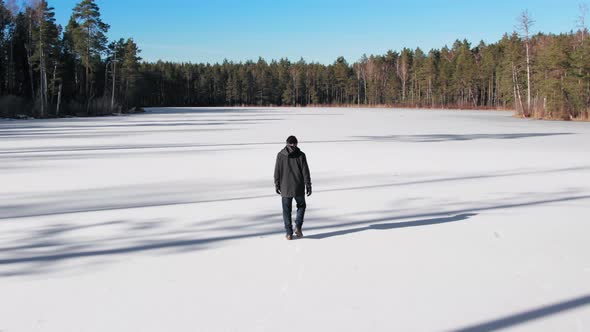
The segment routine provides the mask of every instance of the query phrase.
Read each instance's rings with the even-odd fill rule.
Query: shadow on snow
[[[242,225],[242,228],[254,229],[264,227],[254,232],[245,233],[241,230],[236,231],[238,227],[228,227],[230,234],[217,236],[201,237],[204,229],[184,227],[176,232],[164,232],[158,228],[166,227],[166,223],[160,220],[147,223],[135,223],[128,221],[115,221],[85,226],[72,226],[63,225],[35,232],[24,239],[18,239],[19,246],[0,247],[0,252],[6,258],[0,258],[0,266],[8,266],[24,264],[32,264],[29,268],[0,274],[6,276],[12,276],[41,273],[47,270],[47,266],[62,261],[81,258],[107,256],[170,249],[188,251],[201,249],[211,244],[240,239],[261,237],[282,234],[283,230],[278,225],[279,213],[253,217],[249,220],[251,225]],[[411,227],[423,227],[467,220],[484,211],[514,208],[590,199],[590,195],[571,196],[535,200],[517,203],[489,205],[447,211],[402,215],[394,215],[382,211],[383,217],[363,219],[354,218],[348,222],[305,228],[309,239],[324,239],[369,230],[390,230]],[[71,231],[78,227],[103,227],[109,225],[126,228],[118,232],[118,236],[109,237],[105,240],[89,241],[81,241],[77,243],[69,243],[52,238],[52,236]],[[356,228],[320,233],[318,231],[348,227],[352,226]],[[48,252],[41,253],[34,251],[39,248],[45,248]],[[411,219],[411,221],[391,223],[395,221]],[[320,222],[325,220],[315,218],[312,222]],[[171,236],[179,237],[171,240]],[[98,248],[105,245],[110,247]]]
[[[488,332],[501,330],[523,324],[533,320],[539,319],[582,307],[590,304],[590,295],[588,295],[553,304],[527,311],[514,314],[486,322],[454,330],[452,332]]]

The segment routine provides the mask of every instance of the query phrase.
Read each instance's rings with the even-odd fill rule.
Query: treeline
[[[73,10],[70,20],[65,28],[55,23],[54,10],[45,0],[22,1],[22,7],[14,0],[5,2],[0,0],[0,116],[9,117],[27,116],[44,117],[55,117],[68,115],[89,116],[117,113],[129,109],[131,105],[137,105],[137,84],[140,78],[139,71],[139,48],[132,39],[122,39],[108,43],[106,35],[110,26],[101,20],[100,9],[93,0],[84,0],[77,4]]]
[[[359,61],[351,64],[341,57],[329,65],[300,61],[294,62],[284,59],[268,62],[263,59],[243,63],[199,64],[160,62],[141,64],[139,71],[142,77],[140,101],[142,105],[163,106],[225,106],[248,105],[271,106],[346,105],[374,106],[385,105],[401,107],[483,109],[514,109],[523,117],[562,119],[588,119],[590,107],[590,43],[585,29],[574,33],[555,35],[538,34],[527,40],[516,33],[506,35],[496,43],[487,45],[482,42],[474,47],[466,40],[454,42],[453,46],[428,51],[404,49],[400,52],[390,51],[384,55],[363,56]],[[529,59],[527,68],[526,44],[529,45]]]
[[[452,46],[428,51],[405,49],[381,55],[362,56],[357,62],[349,63],[341,57],[331,64],[308,63],[303,60],[292,62],[286,59],[267,61],[262,59],[237,63],[226,61],[216,64],[198,64],[162,62],[140,62],[138,47],[131,38],[108,43],[106,36],[109,26],[101,21],[99,9],[93,0],[84,0],[75,7],[68,25],[64,28],[55,24],[53,9],[44,1],[36,1],[19,10],[12,1],[0,2],[0,116],[31,115],[38,117],[73,115],[96,115],[127,111],[137,106],[290,106],[337,105],[417,107],[428,108],[515,109],[522,117],[561,119],[588,119],[590,115],[590,42],[585,24],[586,8],[581,6],[580,24],[575,31],[562,34],[529,34],[533,22],[525,11],[520,17],[517,32],[505,35],[497,43],[473,45],[465,40],[457,40]]]

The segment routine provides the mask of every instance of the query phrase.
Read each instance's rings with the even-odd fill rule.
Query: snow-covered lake
[[[508,112],[493,112],[345,109],[169,108],[132,116],[22,121],[0,120],[0,331],[454,331],[489,331],[505,328],[521,331],[590,331],[590,123],[528,121],[511,117]],[[303,240],[284,240],[280,198],[274,193],[273,172],[276,155],[290,134],[297,136],[310,164],[314,193],[308,201]]]

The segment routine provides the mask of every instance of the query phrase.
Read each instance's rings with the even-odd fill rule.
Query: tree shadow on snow
[[[361,227],[337,231],[325,233],[315,234],[305,238],[319,240],[333,237],[346,235],[371,230],[389,230],[401,228],[424,226],[428,226],[453,222],[462,221],[466,220],[477,215],[474,213],[466,213],[449,217],[445,217],[419,220],[395,223],[379,224],[373,224],[365,227]]]
[[[32,195],[20,198],[19,201],[28,202],[24,204],[9,204],[5,203],[0,211],[0,220],[70,214],[85,212],[110,211],[139,208],[173,206],[180,205],[230,202],[250,200],[275,198],[277,194],[237,194],[231,195],[225,192],[217,198],[209,191],[202,197],[189,194],[193,192],[195,184],[189,183],[181,187],[176,183],[168,184],[158,183],[147,185],[103,188],[90,190],[78,190],[67,192],[63,192],[48,199],[44,193],[39,196]],[[538,170],[520,170],[508,172],[491,174],[481,174],[453,177],[432,178],[376,184],[355,186],[335,187],[315,190],[315,194],[382,189],[449,182],[449,183],[531,175],[563,173],[589,170],[590,166],[575,167]],[[252,188],[266,186],[266,182],[247,184]],[[223,150],[204,150],[203,152],[215,152]],[[102,199],[107,196],[111,199]],[[76,202],[71,205],[67,202]]]
[[[156,107],[152,108],[147,108],[145,114],[228,114],[242,116],[246,115],[251,116],[282,115],[294,115],[301,116],[299,115],[326,116],[324,115],[333,116],[343,115],[343,112],[334,112],[337,110],[327,109],[313,109],[314,113],[311,112],[312,109],[298,108],[300,109],[290,108],[277,109],[275,108],[258,108],[254,107],[250,108],[215,107],[210,108],[188,107],[165,107],[161,108]],[[291,113],[288,111],[297,111]]]
[[[526,311],[478,324],[454,330],[452,332],[482,332],[502,330],[534,320],[540,319],[552,315],[579,308],[590,304],[590,295],[584,296],[557,303]]]
[[[491,140],[510,140],[528,138],[554,136],[569,135],[573,135],[573,133],[502,133],[498,134],[436,134],[414,135],[399,135],[377,136],[359,136],[358,138],[381,142],[393,141],[418,143],[423,142],[427,143],[430,142],[467,141],[486,139]]]
[[[238,240],[264,237],[281,235],[284,231],[279,213],[255,214],[236,222],[235,216],[227,215],[210,222],[203,220],[189,224],[160,219],[148,219],[99,221],[85,224],[83,220],[73,220],[41,227],[31,224],[17,232],[5,233],[0,239],[0,276],[15,276],[48,273],[59,270],[61,262],[80,261],[79,264],[66,264],[66,270],[84,263],[91,258],[97,259],[134,254],[161,254],[191,252]],[[339,223],[333,223],[334,217],[326,218],[307,218],[306,234],[309,239],[322,239],[340,236],[368,230],[390,230],[409,227],[425,227],[467,220],[484,211],[501,210],[523,207],[586,200],[590,199],[590,195],[570,192],[556,192],[525,200],[510,198],[455,208],[443,207],[433,207],[434,211],[426,211],[404,214],[397,210],[379,211],[377,217],[363,218],[362,215],[375,215],[377,211],[367,211],[360,214],[338,216]],[[155,206],[158,202],[153,201],[143,207]],[[114,207],[105,207],[99,210],[110,210]],[[343,230],[347,227],[355,227]]]

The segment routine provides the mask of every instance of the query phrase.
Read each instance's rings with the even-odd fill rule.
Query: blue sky
[[[242,0],[191,1],[187,0],[149,1],[133,0],[97,0],[104,21],[111,25],[109,39],[133,37],[142,49],[142,57],[149,61],[163,60],[190,62],[220,62],[226,58],[233,61],[255,60],[260,56],[269,59],[287,58],[297,60],[302,57],[308,61],[331,63],[339,56],[343,56],[350,62],[357,60],[363,54],[382,54],[391,49],[398,50],[404,47],[415,48],[419,46],[426,50],[452,44],[454,40],[466,38],[475,44],[482,40],[495,43],[505,32],[513,31],[518,13],[527,8],[535,21],[534,31],[560,33],[574,29],[579,12],[580,0],[497,0],[493,1],[459,0],[454,1],[430,0],[417,1],[377,0],[297,0]],[[50,5],[55,6],[57,22],[63,25],[67,23],[72,9],[79,0],[49,0]]]

